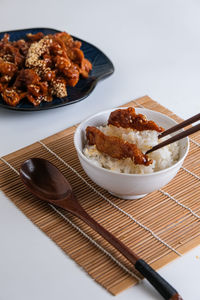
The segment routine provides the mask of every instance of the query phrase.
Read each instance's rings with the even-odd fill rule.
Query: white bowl
[[[106,190],[110,193],[122,199],[137,199],[143,197],[147,194],[161,188],[169,182],[176,174],[180,168],[189,150],[189,139],[185,138],[179,141],[180,151],[179,160],[174,165],[163,170],[148,174],[131,174],[119,173],[97,166],[83,154],[83,149],[86,143],[85,129],[89,126],[96,126],[106,125],[109,116],[112,111],[116,110],[116,108],[95,114],[84,121],[77,127],[74,137],[74,143],[81,165],[88,176],[98,185]],[[155,121],[158,125],[167,129],[177,124],[174,120],[161,113],[145,109],[136,108],[136,113],[140,113],[146,115],[147,119]]]

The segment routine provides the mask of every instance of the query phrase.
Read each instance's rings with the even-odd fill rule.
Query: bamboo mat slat
[[[43,140],[5,156],[0,161],[0,188],[5,194],[21,211],[94,279],[111,293],[115,295],[136,284],[139,280],[133,276],[138,275],[127,260],[115,249],[90,228],[77,218],[61,210],[57,211],[49,205],[38,200],[27,191],[20,179],[18,173],[21,163],[32,157],[41,157],[50,161],[59,168],[68,179],[81,204],[87,211],[94,218],[135,252],[149,263],[156,269],[160,268],[196,246],[200,243],[200,162],[199,157],[200,137],[198,133],[192,135],[190,141],[190,150],[182,168],[171,182],[160,190],[152,193],[141,199],[133,201],[122,200],[114,197],[96,185],[86,176],[79,163],[73,143],[73,136],[76,125]],[[143,107],[161,112],[181,123],[182,119],[147,96],[128,103],[123,106]]]

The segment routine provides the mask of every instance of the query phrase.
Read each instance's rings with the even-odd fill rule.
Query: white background
[[[2,156],[68,127],[101,110],[118,106],[136,98],[147,94],[183,118],[187,118],[200,111],[200,103],[199,99],[200,87],[200,2],[196,0],[185,1],[135,0],[102,1],[88,0],[81,1],[58,0],[54,1],[24,0],[13,1],[7,0],[0,0],[0,31],[36,27],[48,27],[66,31],[99,47],[112,61],[115,67],[115,73],[107,79],[99,83],[91,95],[81,102],[73,105],[51,110],[36,112],[22,112],[0,109],[0,155]],[[98,300],[103,299],[107,300],[114,299],[111,295],[97,284],[38,229],[1,193],[0,198],[0,300],[55,300],[77,299]],[[199,276],[200,270],[200,247],[197,248],[163,268],[159,271],[180,293],[186,300],[200,300],[200,292]],[[115,298],[120,300],[137,299],[160,299],[156,292],[145,282],[120,294]]]

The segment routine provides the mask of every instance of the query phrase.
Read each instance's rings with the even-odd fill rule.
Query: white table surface
[[[104,51],[113,62],[115,69],[115,73],[107,79],[99,83],[91,95],[80,103],[51,110],[36,112],[22,112],[0,109],[0,156],[5,155],[68,127],[99,111],[114,107],[147,94],[183,118],[187,118],[200,111],[200,17],[200,2],[195,0],[181,1],[140,0],[96,1],[92,0],[76,1],[60,0],[52,1],[0,0],[0,31],[36,27],[48,27],[66,31],[87,41],[92,43]],[[109,300],[114,298],[109,293],[91,279],[75,262],[70,259],[44,234],[37,228],[1,193],[0,198],[0,300],[51,300],[82,299]],[[160,272],[180,293],[184,299],[193,300],[200,300],[200,283],[199,279],[200,269],[200,247],[197,247],[182,257],[162,268]],[[139,299],[161,299],[145,280],[142,284],[126,290],[115,298],[120,300]]]

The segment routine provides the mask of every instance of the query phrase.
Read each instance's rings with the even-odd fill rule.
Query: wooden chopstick
[[[197,125],[192,127],[187,130],[183,131],[172,137],[153,147],[144,154],[148,154],[167,145],[179,140],[192,134],[200,130],[200,124]]]
[[[159,138],[161,138],[168,135],[169,134],[174,132],[185,127],[186,126],[191,124],[199,120],[200,120],[200,113],[199,113],[194,116],[174,126],[161,133],[158,137]]]

